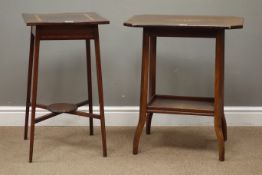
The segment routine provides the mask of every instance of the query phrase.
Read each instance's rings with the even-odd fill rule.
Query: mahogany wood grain
[[[244,19],[240,17],[228,16],[199,16],[193,15],[195,16],[177,15],[152,15],[148,14],[150,15],[136,15],[132,17],[127,21],[123,25],[134,27],[164,27],[193,28],[210,28],[215,29],[213,28],[226,29],[241,28],[243,27]]]
[[[93,135],[93,118],[100,119],[101,125],[103,156],[107,156],[106,136],[104,110],[103,91],[102,76],[99,39],[98,24],[108,24],[109,21],[95,13],[65,13],[63,14],[24,14],[23,16],[25,21],[28,26],[31,26],[31,35],[29,59],[28,73],[27,92],[26,109],[25,118],[24,139],[27,139],[27,134],[29,109],[31,108],[30,149],[29,152],[29,162],[32,162],[35,130],[35,124],[53,117],[60,114],[65,113],[76,115],[89,118],[90,124],[90,135]],[[48,105],[40,104],[36,104],[37,98],[38,66],[39,62],[39,49],[41,40],[86,40],[86,56],[87,76],[88,98],[89,99],[75,104],[54,104]],[[98,86],[98,90],[100,114],[93,114],[92,84],[91,69],[90,40],[94,40],[96,56],[96,65]],[[36,118],[35,113],[37,107],[48,110],[52,112],[43,116]],[[87,104],[89,105],[89,113],[78,111],[77,108]]]
[[[76,25],[76,26],[68,24],[64,24],[66,25],[59,25],[47,26],[49,25],[41,26],[37,26],[35,27],[41,40],[75,40],[90,39],[94,39],[95,33],[96,28],[97,30],[97,25],[85,25],[87,24],[81,25]]]
[[[148,90],[148,86],[149,74],[148,76],[149,68],[149,39],[150,37],[146,30],[144,28],[143,35],[143,41],[142,60],[142,66],[141,79],[140,98],[139,120],[138,123],[134,138],[133,145],[133,154],[137,154],[138,152],[138,148],[140,140],[141,135],[147,118],[146,113],[147,115],[147,104]]]
[[[150,59],[149,63],[150,65],[149,72],[149,100],[150,102],[155,95],[156,93],[156,53],[157,37],[153,36],[151,36],[150,39]],[[146,129],[146,133],[149,135],[151,132],[151,126],[153,114],[153,112],[148,112],[147,115]]]
[[[215,99],[214,103],[215,103],[214,107],[215,107],[214,121],[215,131],[217,137],[219,150],[219,159],[220,161],[224,161],[225,157],[224,135],[222,127],[222,123],[224,112],[224,51],[225,31],[223,30],[216,32],[216,47],[215,68],[215,88],[214,93]]]
[[[31,126],[30,137],[30,141],[29,158],[29,162],[32,162],[33,152],[34,140],[35,120],[36,104],[37,96],[37,92],[38,74],[39,57],[39,53],[40,41],[39,36],[35,36],[34,47],[34,55],[33,72],[33,77],[32,94],[31,112],[31,123],[30,128]]]
[[[46,108],[50,111],[54,113],[64,113],[76,111],[78,107],[76,106],[78,105],[67,103],[55,103],[50,105]]]
[[[95,45],[96,63],[97,83],[98,91],[99,102],[100,118],[101,130],[102,140],[103,152],[103,156],[105,157],[107,156],[107,152],[106,135],[105,123],[104,112],[104,105],[103,88],[102,71],[101,64],[100,47],[100,42],[98,30],[96,32],[94,43],[95,41]]]
[[[96,24],[94,25],[101,24],[109,24],[109,21],[103,17],[98,14],[94,12],[84,12],[82,13],[59,13],[39,14],[27,14],[29,13],[22,14],[24,20],[27,25],[27,26],[31,26],[56,25],[63,25],[67,24],[74,25],[79,25],[86,24],[91,25]]]
[[[89,107],[89,113],[92,114],[93,114],[93,105],[92,88],[92,79],[91,62],[91,53],[90,44],[90,40],[88,40],[90,39],[86,40],[86,61],[87,67],[86,65],[87,71],[87,83],[88,91]],[[93,123],[93,118],[90,117],[89,120],[89,127],[90,135],[93,135],[94,134]]]
[[[146,120],[147,122],[146,133],[150,134],[151,123],[153,113],[184,114],[191,115],[214,116],[214,127],[217,138],[219,151],[219,160],[223,162],[225,155],[225,150],[224,141],[227,140],[227,126],[224,111],[224,55],[225,29],[243,28],[244,19],[239,17],[199,16],[188,16],[166,15],[136,15],[124,23],[125,26],[135,27],[139,27],[143,28],[143,46],[142,65],[141,78],[140,101],[139,119],[133,142],[133,153],[137,155],[141,134]],[[203,38],[212,38],[216,40],[215,76],[215,90],[214,97],[183,97],[167,95],[158,95],[155,90],[156,86],[156,37],[180,37]]]
[[[51,113],[47,114],[43,116],[39,117],[35,119],[35,124],[43,121],[54,117],[60,114],[61,113]]]
[[[207,116],[212,116],[214,113],[214,99],[212,98],[188,97],[170,96],[162,95],[155,95],[153,99],[149,102],[147,109],[148,111],[153,112],[160,113],[161,111],[167,113],[175,114],[186,113],[192,115],[197,115],[201,114],[201,115],[205,114]]]
[[[31,93],[32,77],[32,72],[33,62],[34,40],[34,36],[31,32],[30,37],[30,48],[29,55],[28,70],[27,85],[27,89],[26,106],[25,118],[24,135],[24,140],[27,140],[28,138],[28,129],[29,111],[31,103]]]

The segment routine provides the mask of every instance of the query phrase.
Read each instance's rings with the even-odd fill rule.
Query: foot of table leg
[[[146,114],[143,114],[143,117],[141,114],[140,119],[138,125],[136,129],[136,130],[133,143],[133,154],[138,154],[138,148],[140,140],[141,135],[146,121]]]
[[[101,121],[100,119],[101,125],[101,130],[102,140],[103,152],[103,156],[106,157],[107,157],[107,151],[106,136],[105,121],[104,116],[101,116]]]
[[[90,136],[94,135],[93,122],[93,118],[89,118],[89,124]]]
[[[151,133],[151,125],[152,121],[153,113],[148,113],[147,116],[146,130],[146,134],[150,135]]]
[[[219,159],[220,161],[224,161],[225,157],[225,153],[224,138],[222,128],[220,121],[215,119],[215,131],[217,138],[218,145],[219,151]]]

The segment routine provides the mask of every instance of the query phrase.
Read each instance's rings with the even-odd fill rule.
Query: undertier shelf
[[[68,103],[54,103],[56,104],[52,104],[48,106],[47,107],[48,110],[54,113],[64,113],[73,112],[77,110],[77,105]]]
[[[179,96],[159,95],[155,95],[151,100],[148,105],[147,110],[147,112],[158,113],[164,113],[179,114],[198,115],[213,116],[214,114],[214,98],[196,97],[183,97]]]

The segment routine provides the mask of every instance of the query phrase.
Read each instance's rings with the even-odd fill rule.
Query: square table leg
[[[30,44],[29,59],[28,70],[27,85],[27,89],[26,106],[25,118],[24,133],[24,140],[27,140],[28,136],[28,128],[29,112],[31,100],[31,91],[32,75],[33,60],[34,48],[34,36],[31,31],[30,36]]]
[[[151,100],[156,93],[156,55],[157,41],[157,37],[151,35],[150,38],[150,48],[149,46],[150,52],[150,58],[149,62],[150,66],[149,75],[149,101],[151,101]],[[151,125],[152,121],[153,113],[148,113],[147,116],[146,129],[146,133],[149,135],[151,132]]]
[[[90,44],[90,40],[86,40],[86,56],[87,72],[87,79],[88,93],[88,97],[89,113],[92,114],[93,114],[93,107],[92,90],[92,79],[91,62],[91,53]],[[89,125],[90,131],[90,135],[91,135],[95,134],[93,132],[93,118],[89,118]]]
[[[36,34],[34,44],[34,56],[33,73],[33,77],[32,94],[32,103],[31,108],[32,106],[31,115],[31,120],[30,142],[29,158],[29,162],[32,162],[33,152],[34,141],[35,127],[35,116],[36,108],[37,92],[38,74],[39,57],[39,53],[40,41],[39,37]]]
[[[102,73],[101,67],[100,50],[100,45],[98,29],[97,29],[96,33],[95,42],[96,61],[97,78],[98,88],[99,103],[100,115],[101,130],[102,140],[103,152],[103,156],[105,157],[107,156],[107,152],[106,135],[105,124],[104,109],[103,90]]]

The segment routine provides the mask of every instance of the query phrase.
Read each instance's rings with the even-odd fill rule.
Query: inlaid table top
[[[240,17],[228,16],[191,16],[171,15],[135,15],[125,22],[124,25],[132,27],[179,27],[210,28],[217,28],[228,29],[239,28],[243,28],[244,19]]]
[[[50,25],[69,24],[109,24],[109,21],[101,16],[94,12],[87,12],[85,13],[64,13],[36,14],[24,14],[22,15],[27,26],[46,25]]]

